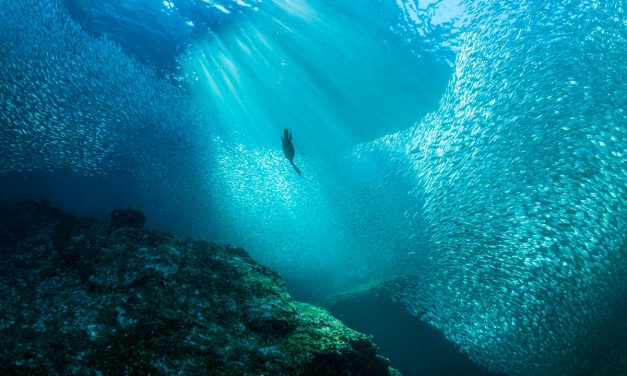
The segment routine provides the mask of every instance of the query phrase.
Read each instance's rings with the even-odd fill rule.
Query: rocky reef
[[[293,301],[286,291],[278,274],[254,261],[243,249],[173,236],[136,227],[114,226],[99,219],[74,217],[43,202],[29,201],[0,205],[0,372],[4,375],[18,374],[169,375],[398,375],[386,359],[377,355],[375,346],[367,336],[349,329],[321,308]]]
[[[405,376],[435,375],[442,376],[506,376],[503,374],[493,373],[472,362],[466,354],[461,353],[456,345],[445,338],[442,332],[408,312],[407,307],[393,298],[393,293],[397,285],[404,283],[401,278],[373,282],[349,292],[329,298],[323,304],[333,315],[352,328],[371,335],[379,346],[381,353],[390,359]]]

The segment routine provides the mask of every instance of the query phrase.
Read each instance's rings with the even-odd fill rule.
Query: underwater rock
[[[291,300],[278,274],[254,261],[241,249],[188,239],[180,239],[168,234],[130,227],[110,228],[108,223],[97,219],[73,217],[45,203],[29,202],[0,206],[0,336],[0,374],[130,374],[241,375],[245,374],[290,375],[397,375],[387,360],[377,355],[375,346],[367,336],[349,329],[323,309]]]
[[[404,304],[393,299],[392,292],[403,280],[388,280],[372,283],[352,291],[329,298],[323,304],[333,315],[352,328],[373,336],[373,338],[380,347],[380,352],[393,361],[396,368],[406,376],[434,375],[467,376],[498,376],[503,374],[492,373],[472,362],[466,354],[462,353],[454,343],[446,339],[443,333],[409,312]]]
[[[141,211],[131,208],[126,209],[117,209],[112,211],[110,220],[113,227],[129,227],[140,228],[144,226],[145,222],[145,215]]]

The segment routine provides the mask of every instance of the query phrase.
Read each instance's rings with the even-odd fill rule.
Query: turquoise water
[[[606,328],[627,328],[618,307],[626,295],[627,189],[627,67],[627,21],[624,2],[571,1],[494,3],[487,1],[359,1],[347,3],[324,0],[133,2],[52,1],[0,1],[0,169],[3,199],[38,196],[81,214],[105,215],[114,207],[133,206],[145,210],[150,226],[245,247],[258,260],[280,271],[296,294],[314,300],[381,279],[403,278],[395,294],[412,312],[440,330],[476,362],[493,370],[516,375],[568,375],[588,372],[601,364],[616,375],[621,366],[604,357],[626,345],[624,339],[608,338]],[[299,177],[282,155],[280,137],[284,128],[292,130]]]

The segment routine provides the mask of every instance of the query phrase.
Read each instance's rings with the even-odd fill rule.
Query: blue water
[[[601,2],[580,0],[495,2],[484,0],[381,1],[283,0],[162,1],[21,0],[0,2],[0,199],[42,197],[73,213],[104,216],[113,208],[130,206],[144,209],[150,227],[245,247],[256,259],[280,271],[296,294],[314,300],[370,282],[402,277],[396,296],[413,313],[439,329],[476,362],[493,370],[515,375],[568,375],[591,371],[612,348],[605,328],[627,328],[617,308],[627,295],[627,85],[627,20],[624,1]],[[299,177],[282,155],[280,136],[285,127],[292,131]]]

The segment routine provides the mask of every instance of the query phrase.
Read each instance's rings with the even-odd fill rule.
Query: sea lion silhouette
[[[291,131],[290,133],[286,127],[283,136],[281,136],[282,144],[282,148],[285,156],[289,161],[297,173],[300,175],[300,170],[296,166],[293,161],[295,155],[295,151],[292,142],[292,136]]]

